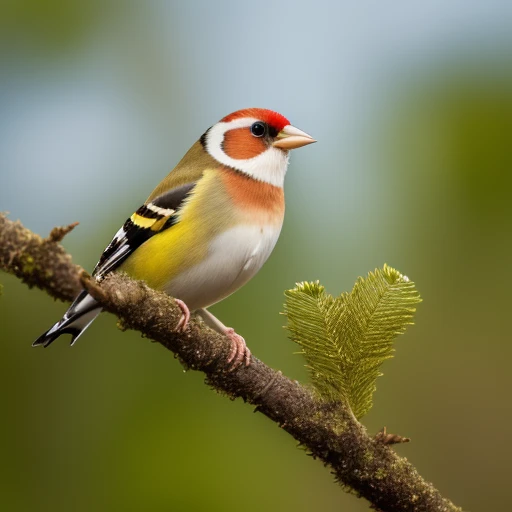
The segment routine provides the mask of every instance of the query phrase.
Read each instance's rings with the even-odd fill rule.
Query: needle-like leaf
[[[326,293],[324,287],[317,282],[298,283],[295,288],[286,292],[285,312],[292,340],[301,345],[314,386],[322,397],[328,400],[342,400],[349,404],[355,416],[360,419],[372,407],[372,398],[383,361],[391,357],[394,350],[393,341],[398,334],[402,334],[411,322],[417,305],[421,300],[413,282],[391,267],[384,265],[383,269],[377,269],[365,278],[359,278],[350,293],[342,293],[337,299]]]

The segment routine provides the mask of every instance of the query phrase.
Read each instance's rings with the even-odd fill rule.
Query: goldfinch
[[[233,346],[228,362],[236,365],[250,362],[250,353],[243,338],[212,315],[206,308],[224,299],[245,284],[258,272],[273,250],[281,230],[285,208],[283,186],[289,159],[289,150],[315,142],[309,135],[291,125],[284,116],[266,109],[252,108],[233,112],[207,130],[185,155],[179,163],[155,189],[144,204],[125,222],[103,253],[93,272],[95,279],[99,281],[112,271],[122,271],[136,279],[143,280],[152,288],[163,291],[175,298],[183,313],[179,326],[182,331],[187,327],[191,311],[200,316],[210,327],[230,338]],[[33,345],[47,347],[63,333],[72,334],[72,346],[101,311],[101,306],[83,289],[59,322],[36,340]]]

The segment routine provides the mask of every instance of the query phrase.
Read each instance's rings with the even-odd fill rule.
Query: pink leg
[[[238,367],[244,361],[245,366],[249,366],[251,362],[251,353],[243,337],[237,334],[234,329],[226,326],[210,312],[204,308],[196,311],[196,312],[204,321],[207,325],[219,333],[226,336],[231,342],[231,350],[227,362],[230,363],[230,369],[231,371]]]
[[[231,371],[238,367],[244,360],[245,366],[249,366],[251,361],[251,354],[250,350],[247,346],[245,341],[243,337],[236,333],[233,328],[227,328],[224,333],[232,342],[232,348],[229,356],[227,362],[231,364]]]
[[[180,308],[183,314],[182,315],[178,323],[176,330],[179,331],[184,332],[186,329],[188,325],[190,318],[190,313],[189,309],[185,303],[181,300],[179,299],[175,299],[175,300],[177,304]]]

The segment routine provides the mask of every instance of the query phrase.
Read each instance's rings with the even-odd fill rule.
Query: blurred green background
[[[292,377],[306,381],[303,363],[282,327],[283,292],[297,281],[320,279],[331,294],[350,289],[357,277],[386,262],[414,279],[423,297],[414,326],[397,343],[396,358],[385,363],[372,410],[364,421],[371,433],[383,427],[411,438],[413,443],[396,448],[428,479],[465,510],[507,510],[509,501],[512,352],[510,329],[512,224],[512,4],[508,1],[355,2],[130,2],[7,0],[0,2],[0,208],[44,236],[54,226],[80,220],[80,225],[64,242],[78,263],[91,270],[111,236],[204,130],[230,111],[251,106],[276,109],[320,142],[293,153],[287,180],[287,215],[281,238],[270,261],[253,281],[213,310],[224,322],[242,332],[256,356]],[[1,457],[0,470],[1,508],[9,511],[170,510],[217,510],[364,511],[369,504],[343,492],[323,466],[305,455],[288,435],[243,403],[226,400],[205,386],[201,375],[184,371],[170,353],[133,332],[120,333],[112,316],[103,315],[72,350],[63,339],[49,350],[32,350],[30,343],[62,315],[65,306],[1,273],[0,322]]]

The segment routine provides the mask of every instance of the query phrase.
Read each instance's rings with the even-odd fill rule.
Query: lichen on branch
[[[37,287],[44,290],[54,298],[64,301],[70,301],[77,295],[81,288],[80,279],[80,267],[72,263],[72,258],[58,242],[62,239],[64,235],[73,229],[76,224],[65,227],[54,228],[49,237],[44,239],[26,228],[19,222],[14,222],[8,219],[5,214],[0,213],[0,268],[18,277],[30,287]]]

